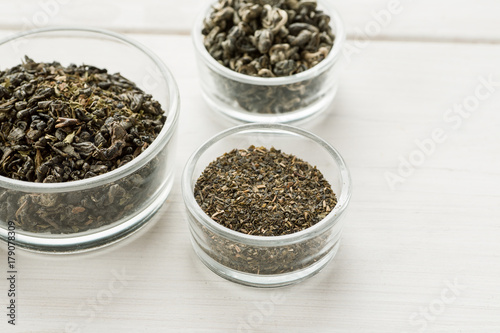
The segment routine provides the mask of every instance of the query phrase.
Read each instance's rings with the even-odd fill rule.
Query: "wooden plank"
[[[131,242],[102,253],[59,258],[19,254],[19,331],[8,327],[4,318],[0,323],[1,331],[73,332],[284,332],[418,332],[496,332],[500,330],[500,261],[499,228],[500,204],[500,158],[498,152],[500,117],[500,87],[495,85],[494,90],[457,128],[443,118],[448,109],[474,95],[482,77],[500,81],[497,63],[500,56],[500,45],[374,42],[348,63],[343,74],[337,98],[322,120],[305,126],[336,146],[346,159],[354,180],[354,194],[346,221],[342,246],[335,260],[316,276],[295,286],[266,290],[245,287],[223,280],[204,267],[191,248],[188,229],[178,180],[166,205],[157,216],[158,221],[151,230]],[[130,35],[155,51],[171,69],[179,85],[182,103],[176,164],[178,175],[191,152],[212,135],[227,127],[208,110],[201,96],[192,45],[189,36]],[[392,190],[385,178],[386,171],[398,174],[399,157],[407,158],[418,149],[415,140],[428,140],[436,128],[442,128],[447,136],[412,174]],[[121,288],[103,301],[116,274],[127,275]],[[5,249],[0,246],[0,269],[5,270]],[[0,279],[0,291],[7,291],[6,279]]]
[[[493,0],[479,0],[441,1],[423,0],[419,1],[407,0],[339,0],[334,3],[344,20],[350,37],[364,39],[399,39],[471,41],[500,42],[500,21],[497,16],[500,11],[500,2]],[[199,10],[207,0],[161,1],[148,0],[142,1],[127,0],[119,1],[77,0],[34,0],[14,1],[2,0],[1,4],[0,19],[0,28],[18,30],[23,30],[54,25],[85,25],[127,32],[179,33],[184,34],[189,33]],[[387,9],[394,9],[391,14]]]

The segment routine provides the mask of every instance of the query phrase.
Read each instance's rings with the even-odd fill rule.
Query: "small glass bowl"
[[[236,123],[254,122],[271,123],[301,123],[326,110],[333,100],[337,92],[339,75],[341,52],[345,39],[344,26],[340,17],[329,1],[318,1],[320,9],[330,16],[332,29],[335,35],[335,39],[333,47],[325,59],[315,66],[303,72],[291,76],[270,78],[264,77],[256,77],[236,72],[222,65],[211,56],[204,46],[202,33],[203,21],[213,9],[207,5],[197,18],[192,33],[193,42],[196,52],[203,96],[210,108],[228,117]]]
[[[214,272],[227,279],[243,284],[262,287],[272,287],[285,285],[300,281],[318,272],[334,257],[339,247],[342,228],[341,218],[346,210],[351,194],[351,184],[349,172],[342,157],[331,145],[312,133],[292,126],[279,124],[248,124],[235,127],[220,133],[203,144],[188,160],[182,176],[182,192],[187,211],[192,243],[195,251],[201,260]],[[280,149],[285,153],[292,154],[318,168],[329,182],[337,196],[338,202],[334,209],[321,221],[309,228],[296,233],[280,236],[261,236],[249,235],[228,229],[210,218],[200,207],[194,198],[194,187],[197,180],[208,164],[225,153],[235,149],[246,149],[252,145]]]
[[[116,170],[88,179],[62,183],[36,183],[15,180],[0,176],[0,240],[9,240],[9,231],[15,230],[15,242],[19,247],[38,252],[68,253],[85,251],[109,245],[130,235],[145,225],[165,201],[172,187],[174,175],[174,133],[177,126],[179,111],[179,93],[174,78],[160,59],[144,47],[130,39],[115,33],[96,29],[63,27],[36,30],[15,35],[0,42],[1,68],[9,68],[19,64],[25,55],[38,62],[59,61],[63,66],[87,64],[107,69],[109,73],[119,72],[161,103],[167,118],[163,129],[151,145],[135,159]],[[9,221],[14,221],[14,227],[9,226]]]

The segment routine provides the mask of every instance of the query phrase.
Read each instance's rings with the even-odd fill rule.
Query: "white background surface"
[[[347,59],[338,95],[323,121],[303,126],[327,140],[342,153],[352,173],[354,193],[346,220],[342,245],[336,258],[318,275],[295,286],[268,290],[245,287],[227,281],[215,275],[200,262],[192,250],[178,180],[159,216],[161,220],[140,238],[106,252],[83,256],[57,257],[18,255],[18,325],[14,328],[6,324],[7,280],[0,279],[0,332],[71,332],[70,327],[79,332],[285,332],[500,332],[500,38],[500,2],[493,0],[400,1],[402,10],[368,39],[358,32],[375,21],[372,12],[387,8],[389,0],[337,0],[336,4],[348,27],[348,42],[357,52]],[[224,129],[226,125],[216,120],[202,100],[189,32],[201,0],[165,1],[2,0],[0,4],[0,32],[2,36],[29,28],[56,25],[83,24],[122,32],[146,45],[161,57],[173,73],[179,86],[182,101],[177,166],[178,176],[189,155],[210,136]],[[386,179],[387,172],[398,174],[399,160],[417,156],[417,141],[427,140],[438,127],[447,137],[406,177],[392,188]],[[458,123],[447,121],[445,117],[453,106],[473,99],[481,78],[497,81],[494,92]],[[6,253],[3,245],[0,251],[0,271],[6,272]],[[117,272],[128,276],[123,283],[115,283]]]

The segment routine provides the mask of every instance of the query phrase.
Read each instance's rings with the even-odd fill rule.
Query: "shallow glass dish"
[[[0,70],[18,65],[26,55],[38,62],[59,61],[63,66],[87,64],[107,69],[109,73],[119,72],[155,99],[160,102],[167,118],[164,127],[152,144],[134,160],[115,170],[92,178],[62,183],[35,183],[16,180],[0,176],[0,238],[5,241],[8,237],[9,221],[14,222],[16,244],[26,249],[42,252],[67,253],[84,251],[109,245],[130,235],[145,225],[165,201],[172,187],[174,162],[174,136],[179,113],[179,93],[174,78],[160,59],[143,46],[128,38],[115,33],[96,29],[76,28],[69,27],[44,29],[22,33],[6,39],[0,42]]]
[[[202,33],[203,21],[212,10],[212,6],[206,6],[197,18],[192,33],[192,37],[196,53],[203,97],[211,109],[216,111],[237,123],[253,122],[272,123],[302,123],[326,110],[333,100],[337,91],[342,47],[345,41],[345,32],[343,23],[338,13],[331,5],[331,1],[318,1],[318,8],[330,16],[330,22],[335,38],[333,47],[325,59],[315,66],[303,72],[285,77],[259,77],[238,73],[222,65],[211,56],[204,46]],[[286,102],[276,103],[278,99]]]
[[[339,247],[342,228],[341,219],[348,205],[351,194],[351,183],[348,169],[340,154],[328,143],[312,133],[292,126],[279,124],[248,124],[235,127],[220,133],[203,144],[188,160],[182,176],[182,193],[187,211],[192,243],[195,251],[201,260],[214,272],[227,279],[251,286],[270,287],[285,285],[300,281],[316,273],[334,257]],[[209,217],[200,207],[194,198],[194,187],[197,180],[207,165],[221,155],[234,149],[246,149],[252,145],[280,149],[285,153],[292,154],[318,168],[331,185],[337,196],[338,202],[334,209],[322,220],[313,226],[296,233],[280,236],[262,236],[248,235],[226,228]]]

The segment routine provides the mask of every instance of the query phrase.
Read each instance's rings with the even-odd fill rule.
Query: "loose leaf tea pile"
[[[287,76],[302,72],[314,66],[326,58],[333,45],[335,37],[329,24],[330,18],[327,14],[317,9],[316,0],[219,0],[209,17],[204,22],[204,44],[211,56],[225,66],[237,72],[249,75],[264,77]]]
[[[35,182],[62,182],[87,178],[111,171],[131,161],[149,146],[161,130],[165,120],[160,104],[119,74],[108,74],[106,70],[88,65],[63,67],[58,63],[38,63],[26,57],[26,62],[0,73],[0,175],[14,179]]]
[[[205,213],[222,225],[233,230],[252,235],[269,236],[276,236],[294,233],[312,226],[324,218],[336,205],[337,199],[328,182],[323,176],[320,171],[306,162],[292,155],[286,154],[273,148],[269,149],[251,146],[247,149],[233,150],[218,158],[207,166],[195,184],[194,193],[196,200]]]
[[[316,0],[219,0],[203,23],[204,46],[212,57],[222,65],[242,74],[267,78],[288,76],[306,71],[324,60],[332,49],[335,39],[330,23],[330,16],[318,9]],[[326,92],[324,84],[333,80],[328,69],[320,74],[310,79],[290,84],[276,85],[255,85],[234,80],[212,72],[213,83],[227,96],[227,103],[232,104],[235,100],[242,109],[249,112],[267,114],[281,114],[305,108],[317,102]]]
[[[38,63],[26,57],[24,63],[0,72],[0,175],[18,180],[40,183],[66,182],[94,177],[116,169],[131,161],[145,150],[159,134],[166,120],[160,104],[130,81],[119,74],[108,74],[106,70],[87,65],[63,67],[60,63]],[[27,232],[71,233],[94,229],[118,221],[122,218],[134,214],[157,189],[156,184],[161,184],[162,171],[158,166],[165,163],[165,154],[160,153],[135,172],[114,182],[84,190],[49,193],[29,193],[0,187],[0,220],[3,224],[13,219],[19,229]]]

